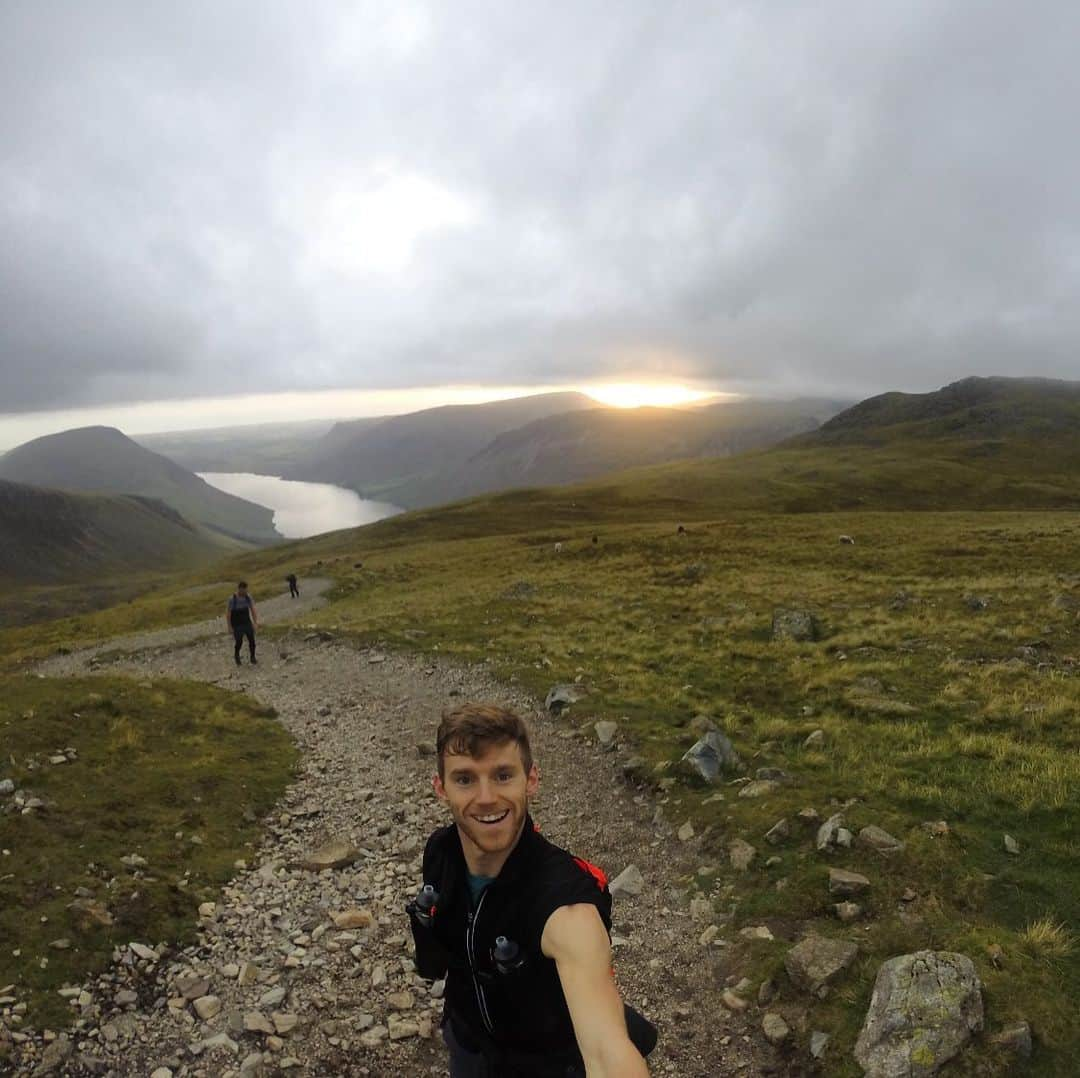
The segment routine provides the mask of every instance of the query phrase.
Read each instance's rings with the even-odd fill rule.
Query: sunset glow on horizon
[[[724,396],[711,391],[702,391],[678,384],[653,384],[628,382],[583,387],[583,392],[601,404],[621,408],[634,408],[647,406],[668,407],[694,403],[711,397]]]

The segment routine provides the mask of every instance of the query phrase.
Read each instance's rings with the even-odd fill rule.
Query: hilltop
[[[64,490],[138,495],[162,501],[189,521],[204,528],[210,536],[256,544],[271,543],[281,538],[272,525],[273,511],[218,490],[169,459],[147,450],[114,428],[93,426],[38,438],[11,450],[0,459],[0,479],[34,486]]]
[[[991,446],[1004,438],[1014,443],[1041,443],[1048,440],[1071,449],[1080,449],[1080,382],[1046,379],[970,377],[925,394],[887,393],[867,399],[825,422],[820,430],[799,440],[804,446],[850,444],[879,446],[904,442],[918,443],[955,441],[978,442]]]

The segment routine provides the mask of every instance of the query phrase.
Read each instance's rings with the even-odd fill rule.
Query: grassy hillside
[[[0,478],[29,485],[73,491],[131,494],[160,500],[187,519],[205,529],[210,534],[262,545],[280,539],[272,524],[273,511],[215,489],[195,475],[171,461],[140,446],[114,428],[88,427],[36,439],[8,452],[0,460]]]
[[[191,939],[199,902],[213,899],[258,832],[255,822],[282,795],[295,763],[295,750],[284,729],[244,697],[203,686],[162,681],[138,684],[118,678],[48,680],[0,677],[0,742],[4,747],[0,778],[13,780],[18,792],[3,799],[3,804],[41,802],[29,811],[0,811],[0,845],[6,854],[0,874],[0,938],[19,944],[0,948],[0,984],[19,984],[19,996],[30,1001],[29,1021],[38,1026],[62,1026],[71,1020],[71,1006],[56,993],[61,986],[80,983],[109,964],[114,946]],[[123,861],[135,854],[143,864]]]
[[[1030,443],[1076,441],[1080,436],[1080,382],[1045,379],[993,378],[971,377],[926,394],[887,393],[861,402],[823,425],[821,431],[802,440],[803,445],[857,444],[880,445],[913,442],[962,440],[1000,446],[1002,438]]]
[[[542,696],[555,682],[579,680],[590,693],[572,712],[589,737],[594,719],[613,719],[641,758],[634,773],[649,786],[681,775],[676,761],[694,741],[693,717],[707,713],[731,737],[753,776],[760,767],[781,768],[795,779],[763,799],[741,799],[738,785],[707,790],[681,780],[661,798],[665,816],[676,827],[688,818],[707,839],[702,864],[725,864],[730,839],[743,836],[759,853],[749,873],[723,873],[714,904],[726,941],[724,971],[757,979],[777,972],[789,943],[806,929],[859,940],[862,956],[835,998],[811,1006],[812,1027],[833,1034],[828,1074],[854,1074],[849,1055],[880,960],[908,950],[941,946],[971,955],[986,986],[990,1032],[1021,1016],[1033,1024],[1040,1045],[1031,1073],[1056,1075],[1080,1047],[1072,1003],[1080,991],[1080,962],[1073,927],[1080,922],[1080,677],[1079,521],[1071,513],[923,512],[916,513],[722,514],[676,531],[677,518],[658,511],[648,523],[582,518],[576,526],[522,528],[500,535],[489,504],[482,503],[486,526],[463,538],[461,506],[439,536],[434,513],[414,541],[405,538],[406,520],[307,542],[298,549],[340,579],[335,602],[316,619],[340,635],[484,663]],[[887,860],[859,848],[825,857],[813,851],[813,830],[795,818],[807,806],[823,818],[842,809],[853,829],[879,825],[907,843],[905,851]],[[829,864],[865,873],[873,882],[859,924],[845,929],[832,914],[826,879]],[[773,642],[769,626],[778,606],[808,610],[818,619],[819,640],[805,644]],[[792,837],[773,848],[763,836],[781,817],[791,820]],[[970,1058],[989,1073],[1008,1072],[986,1044]],[[747,942],[740,928],[768,924],[776,941]],[[937,838],[922,825],[945,819],[948,833]],[[1003,835],[1018,839],[1020,856],[1005,853]],[[822,745],[804,748],[806,736],[821,729]],[[856,536],[854,547],[837,542],[841,532]],[[690,882],[709,892],[712,876]]]
[[[100,581],[115,575],[130,575],[148,571],[159,572],[220,557],[223,549],[166,505],[147,498],[61,493],[0,480],[0,578],[9,593],[14,586],[49,585],[79,581]]]

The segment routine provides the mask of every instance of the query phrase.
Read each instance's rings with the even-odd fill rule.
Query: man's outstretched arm
[[[623,1006],[611,972],[611,949],[607,933],[596,907],[590,904],[577,904],[559,908],[548,918],[541,940],[541,952],[555,961],[588,1078],[648,1078],[647,1065],[628,1037]]]

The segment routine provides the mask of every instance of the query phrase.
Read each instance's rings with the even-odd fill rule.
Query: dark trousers
[[[489,1064],[479,1052],[468,1051],[454,1035],[451,1022],[447,1021],[442,1028],[443,1039],[449,1051],[450,1061],[450,1078],[509,1078],[520,1073],[520,1068],[510,1065]],[[528,1069],[530,1074],[537,1073],[549,1074],[554,1078],[571,1078],[585,1078],[584,1071],[577,1067],[564,1068],[552,1067],[550,1071],[543,1069],[543,1061],[537,1059],[535,1072],[531,1065]]]
[[[234,624],[233,629],[235,645],[234,655],[236,662],[240,662],[240,654],[243,642],[246,637],[248,643],[250,659],[254,662],[255,656],[255,637],[253,625],[249,622],[245,624]]]
[[[291,597],[299,597],[299,590],[297,584],[291,581],[289,583]]]

